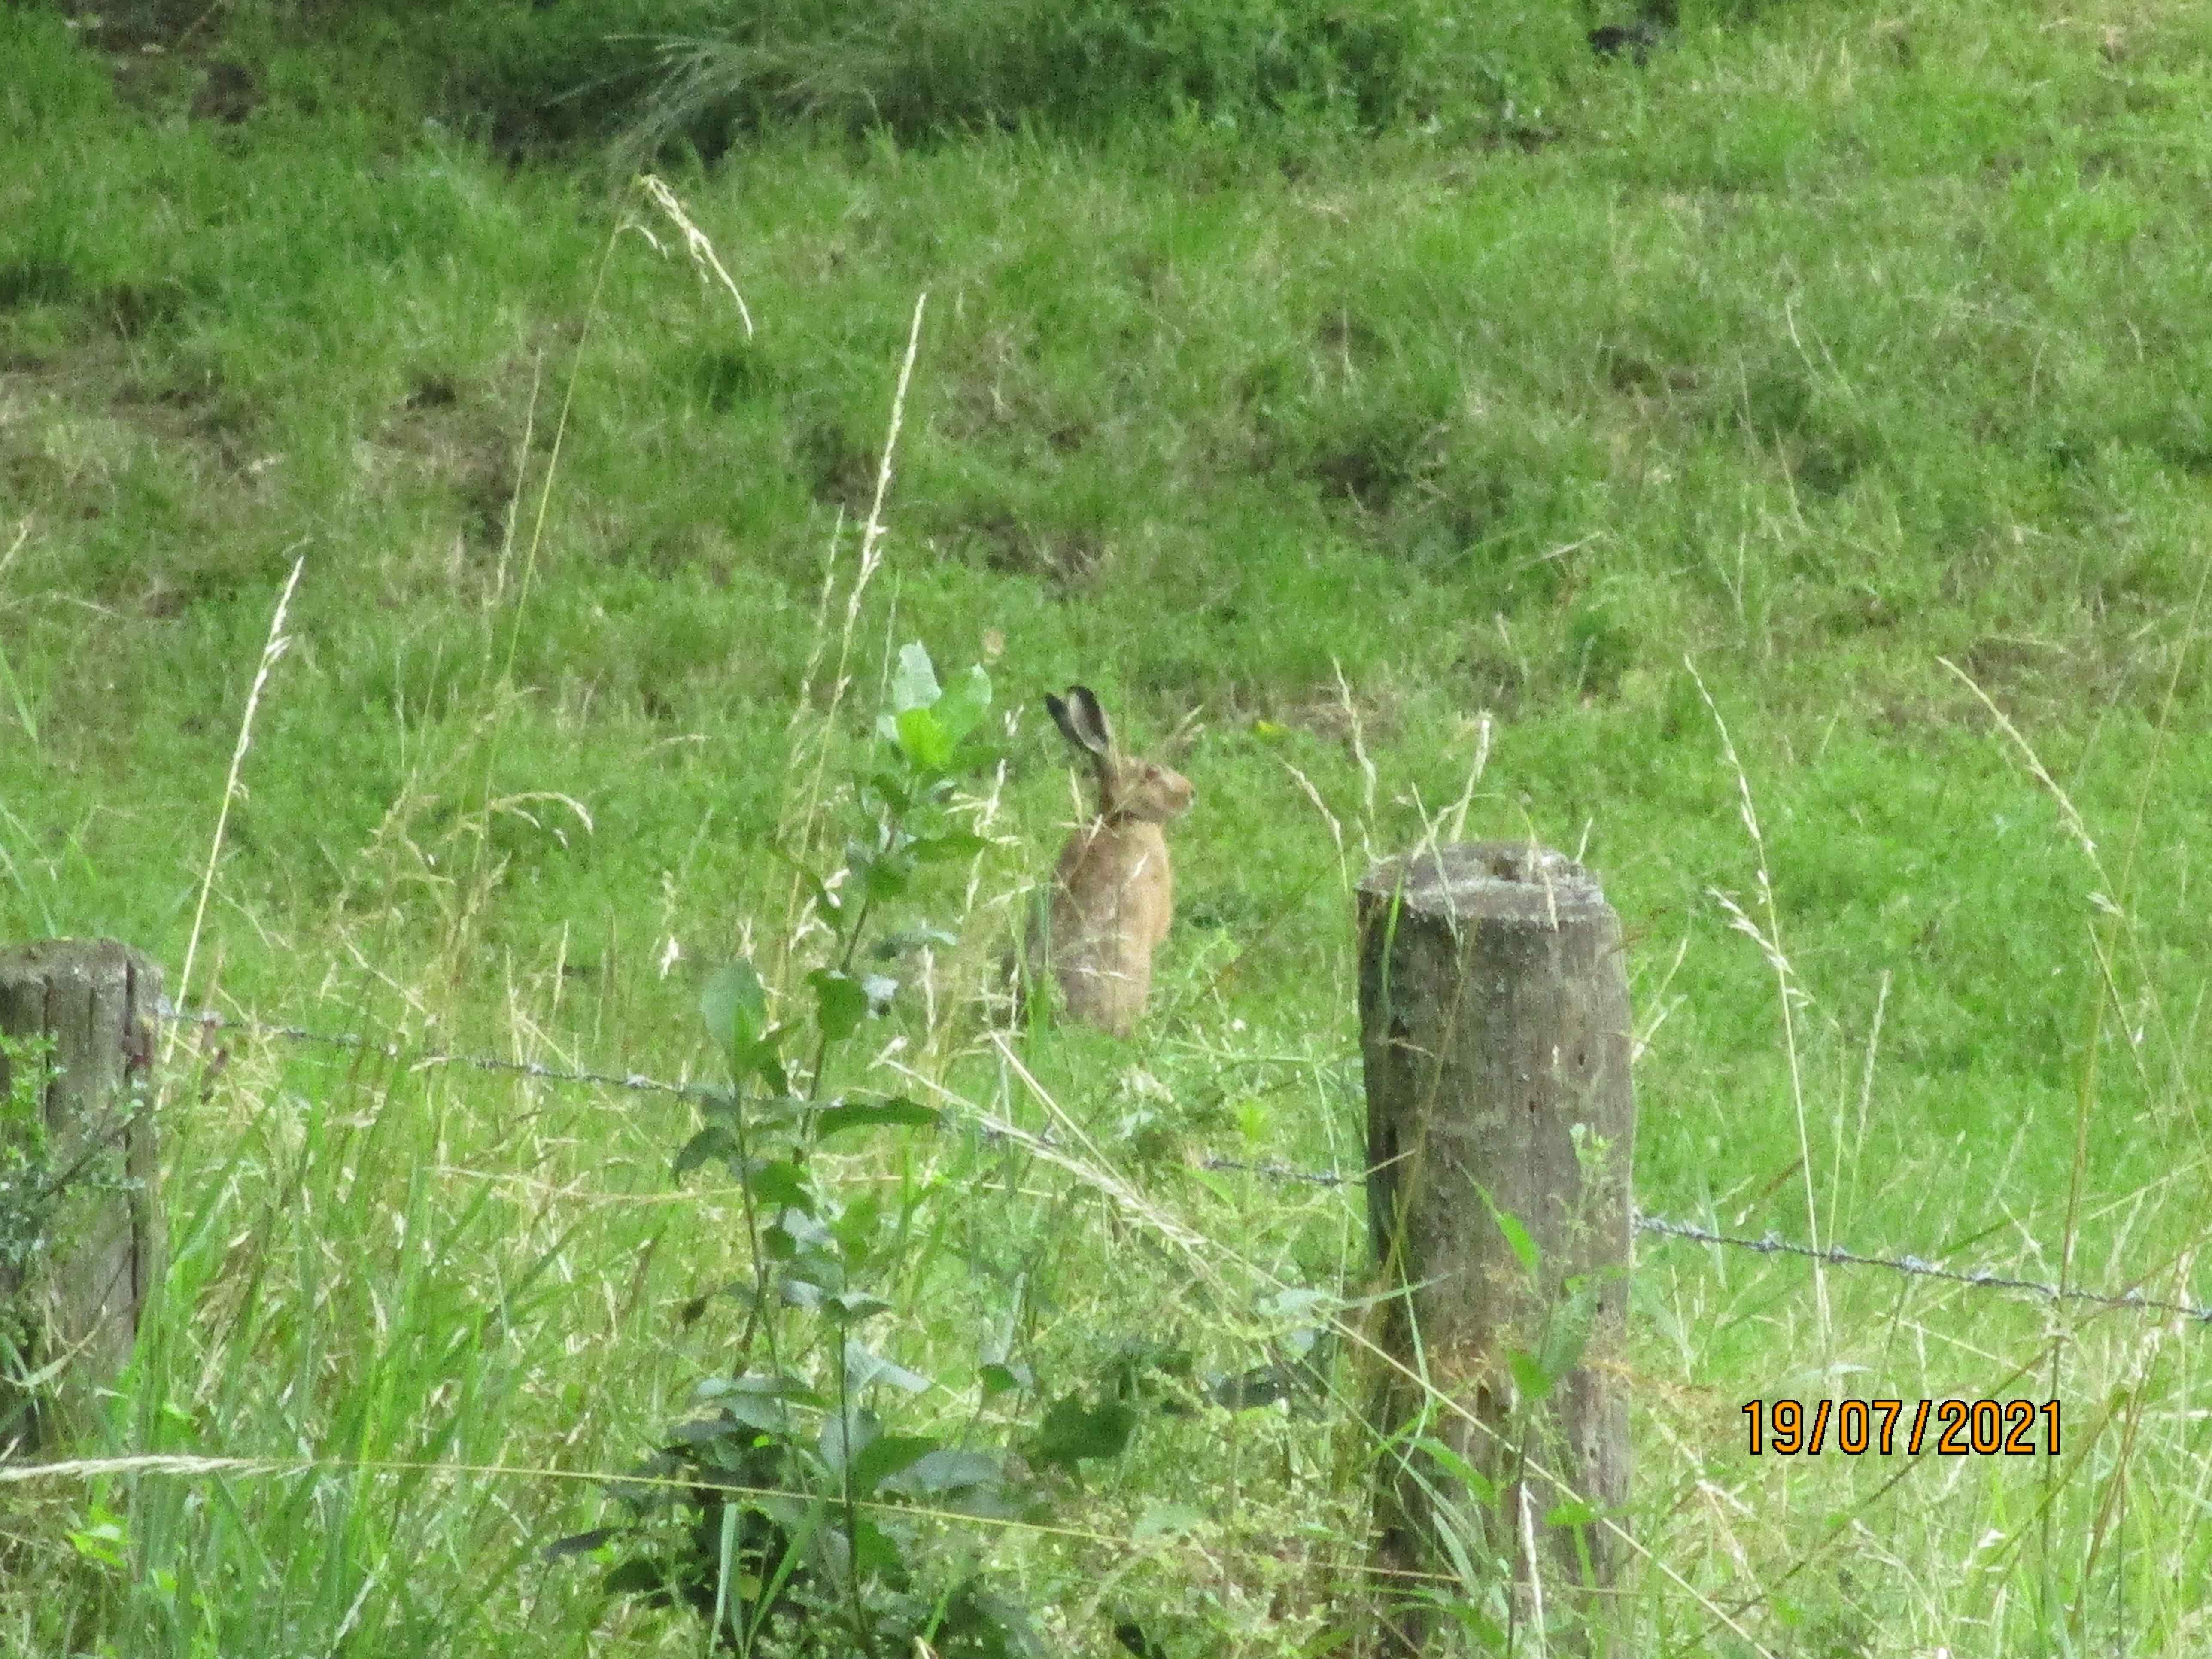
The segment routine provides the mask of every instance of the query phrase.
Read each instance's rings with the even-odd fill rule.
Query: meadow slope
[[[610,1073],[711,1076],[698,992],[715,965],[749,951],[783,995],[811,961],[785,851],[841,846],[890,662],[909,640],[994,683],[1004,767],[971,780],[989,850],[924,884],[913,911],[957,926],[866,1046],[973,1109],[1044,1121],[979,1007],[1001,947],[1073,810],[1042,692],[1082,679],[1200,793],[1175,839],[1180,908],[1140,1038],[1032,1037],[1030,1070],[1144,1202],[954,1133],[851,1163],[927,1215],[884,1342],[944,1386],[902,1409],[933,1421],[974,1413],[978,1331],[1009,1328],[1042,1376],[1097,1376],[1134,1340],[1188,1349],[1200,1374],[1264,1358],[1284,1285],[1356,1297],[1367,1273],[1357,1193],[1193,1169],[1207,1156],[1338,1170],[1361,1156],[1349,884],[1438,826],[1559,847],[1589,865],[1626,921],[1639,1035],[1637,1195],[1653,1214],[2202,1305],[2209,1152],[2195,843],[2212,771],[2201,608],[2212,536],[2212,27],[2194,7],[2093,3],[1696,8],[1645,65],[1562,47],[1529,77],[1541,106],[1383,127],[1185,119],[915,136],[793,121],[658,167],[729,278],[700,269],[651,193],[583,149],[519,157],[429,106],[366,35],[246,5],[135,68],[41,8],[0,16],[0,938],[116,934],[191,978],[195,1008]],[[323,1462],[318,1474],[118,1477],[0,1486],[0,1651],[27,1655],[698,1651],[696,1626],[600,1594],[592,1566],[535,1557],[603,1502],[580,1474],[624,1468],[720,1364],[736,1317],[676,1312],[744,1266],[730,1193],[668,1177],[685,1105],[238,1036],[218,1075],[180,1041],[165,1110],[175,1263],[108,1449]],[[1643,1237],[1637,1262],[1636,1652],[2192,1654],[2209,1637],[2201,1323]],[[1326,1418],[1161,1414],[1073,1508],[1080,1535],[994,1534],[990,1559],[1063,1652],[1105,1654],[1133,1609],[1170,1655],[1313,1652],[1362,1541],[1350,1367]],[[2070,1439],[2057,1461],[1750,1458],[1744,1401],[1870,1394],[2059,1398]],[[304,561],[219,845],[213,834],[279,590]],[[858,562],[909,334],[917,343],[874,569]],[[253,64],[252,107],[234,123],[201,98],[217,51]],[[1218,1266],[1196,1277],[1146,1215],[1210,1240]]]

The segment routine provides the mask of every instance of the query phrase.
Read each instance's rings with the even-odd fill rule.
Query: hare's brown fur
[[[1097,786],[1097,813],[1071,835],[1057,861],[1041,942],[1032,936],[1030,962],[1048,961],[1072,1018],[1127,1037],[1141,1017],[1148,996],[1153,951],[1169,932],[1173,909],[1172,872],[1162,826],[1188,809],[1195,795],[1183,775],[1158,763],[1127,757],[1120,749],[1093,692],[1076,684],[1063,700],[1048,694],[1046,704],[1063,737],[1091,763]]]

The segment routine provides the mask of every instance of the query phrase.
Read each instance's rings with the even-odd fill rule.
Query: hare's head
[[[1070,686],[1065,700],[1048,693],[1044,700],[1056,726],[1068,743],[1090,758],[1099,788],[1099,817],[1109,823],[1135,822],[1164,825],[1192,806],[1195,790],[1185,776],[1162,763],[1125,755],[1115,743],[1109,723],[1093,691],[1080,684]]]

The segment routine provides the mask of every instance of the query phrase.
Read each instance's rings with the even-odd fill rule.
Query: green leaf
[[[856,1491],[864,1495],[872,1493],[887,1480],[912,1467],[927,1455],[939,1449],[940,1443],[933,1437],[902,1435],[883,1435],[869,1443],[853,1462],[852,1481]]]
[[[1337,1299],[1328,1292],[1313,1289],[1289,1287],[1260,1299],[1255,1309],[1263,1318],[1297,1321],[1309,1318],[1319,1309],[1333,1304]]]
[[[911,1395],[919,1395],[931,1386],[927,1377],[900,1366],[848,1338],[844,1350],[848,1386],[857,1389],[881,1382]]]
[[[702,1379],[692,1389],[693,1399],[702,1402],[719,1401],[726,1402],[737,1396],[794,1400],[806,1403],[820,1403],[817,1392],[802,1378],[786,1373],[750,1371],[736,1377],[712,1376]]]
[[[912,799],[905,783],[899,776],[889,771],[879,770],[870,776],[869,787],[891,811],[894,817],[902,818],[912,808]],[[887,733],[896,742],[896,727]]]
[[[845,1261],[856,1267],[868,1261],[874,1243],[882,1210],[882,1197],[872,1190],[864,1190],[829,1221],[829,1231]]]
[[[979,1376],[987,1400],[1006,1392],[1032,1390],[1036,1385],[1033,1371],[1025,1363],[988,1363],[980,1368]]]
[[[863,1516],[853,1528],[853,1571],[864,1579],[895,1577],[905,1572],[905,1553],[900,1544],[873,1519]]]
[[[1584,1500],[1571,1500],[1559,1504],[1547,1511],[1543,1518],[1546,1526],[1587,1526],[1594,1523],[1600,1518],[1601,1510]]]
[[[996,741],[984,738],[971,738],[957,745],[947,769],[948,774],[957,776],[988,772],[1004,757],[1006,751]]]
[[[641,1516],[663,1512],[674,1506],[677,1490],[669,1484],[672,1478],[686,1473],[690,1466],[686,1458],[662,1450],[630,1468],[625,1475],[609,1481],[610,1494]]]
[[[1054,1403],[1046,1413],[1031,1443],[1031,1461],[1042,1466],[1060,1466],[1073,1472],[1079,1460],[1115,1457],[1126,1449],[1136,1426],[1138,1414],[1133,1405],[1113,1400],[1094,1407],[1072,1394]]]
[[[933,708],[939,725],[954,744],[959,744],[982,719],[991,705],[993,690],[988,675],[980,665],[972,665],[966,675],[939,696]]]
[[[836,1242],[826,1221],[817,1212],[818,1201],[809,1193],[805,1202],[792,1205],[777,1214],[772,1225],[790,1251],[808,1253],[826,1259],[834,1250]]]
[[[933,836],[915,838],[908,850],[916,860],[926,862],[936,862],[970,857],[987,849],[990,844],[985,838],[967,830],[949,830]]]
[[[842,915],[842,905],[838,896],[830,889],[815,871],[782,848],[770,848],[774,855],[790,866],[805,885],[823,917],[834,922]]]
[[[985,1454],[945,1448],[930,1451],[885,1479],[884,1484],[890,1489],[912,1497],[933,1497],[995,1485],[1004,1480],[1003,1470],[999,1460]]]
[[[787,1030],[780,1024],[772,1027],[763,1034],[758,1045],[749,1058],[752,1073],[772,1097],[788,1094],[789,1084],[776,1049]]]
[[[1545,1332],[1541,1359],[1545,1370],[1554,1378],[1564,1378],[1578,1365],[1594,1327],[1599,1286],[1594,1279],[1585,1277],[1571,1282],[1566,1297],[1553,1310]]]
[[[736,1136],[728,1129],[716,1123],[702,1129],[692,1136],[678,1153],[673,1164],[673,1175],[679,1179],[710,1159],[716,1158],[734,1160],[740,1155]]]
[[[778,1293],[787,1304],[811,1311],[819,1307],[825,1294],[824,1287],[813,1279],[794,1273],[778,1273],[775,1283]]]
[[[869,1011],[868,999],[862,985],[847,974],[824,967],[807,974],[806,981],[815,991],[817,1020],[823,1040],[833,1043],[842,1042],[855,1030]]]
[[[609,1571],[603,1581],[603,1589],[610,1595],[636,1595],[654,1593],[664,1589],[669,1581],[661,1563],[649,1557],[638,1557],[620,1564]]]
[[[717,1296],[737,1291],[740,1292],[746,1287],[735,1284],[689,1298],[679,1306],[678,1322],[680,1328],[687,1329],[702,1317],[713,1299]]]
[[[933,710],[927,708],[913,708],[899,713],[895,719],[897,745],[917,770],[926,774],[942,774],[952,758],[953,743]]]
[[[1019,1605],[984,1590],[978,1577],[970,1577],[947,1601],[935,1638],[938,1651],[974,1656],[974,1659],[1046,1659],[1049,1650],[1036,1633],[1025,1612]]]
[[[119,1570],[127,1567],[128,1532],[121,1519],[94,1500],[85,1528],[67,1532],[68,1540],[81,1558],[107,1568]]]
[[[749,1119],[758,1125],[793,1131],[804,1124],[815,1109],[805,1098],[787,1095],[756,1097],[746,1103]]]
[[[801,1166],[787,1158],[757,1162],[742,1174],[743,1185],[767,1204],[782,1208],[806,1210],[812,1203]]]
[[[935,1128],[941,1120],[939,1112],[900,1097],[878,1102],[850,1102],[823,1109],[817,1116],[816,1134],[820,1137],[864,1127],[884,1126],[915,1128]]]
[[[688,1420],[676,1425],[668,1431],[668,1439],[676,1444],[695,1446],[719,1442],[730,1436],[733,1425],[728,1416],[720,1411],[713,1415]]]
[[[1499,1499],[1495,1485],[1462,1455],[1441,1440],[1425,1436],[1415,1438],[1412,1449],[1437,1464],[1449,1478],[1465,1486],[1479,1504],[1495,1504]]]
[[[1493,1209],[1492,1212],[1501,1231],[1526,1272],[1534,1276],[1538,1272],[1540,1261],[1540,1252],[1536,1243],[1516,1217]]]
[[[823,1465],[833,1476],[842,1478],[848,1461],[858,1459],[881,1433],[880,1421],[874,1413],[863,1408],[831,1415],[822,1425],[817,1449]]]
[[[757,973],[749,961],[741,957],[720,969],[709,980],[701,994],[700,1008],[714,1042],[732,1054],[748,1051],[757,1045],[766,1019],[765,996]]]
[[[793,1431],[793,1419],[781,1401],[733,1396],[723,1407],[736,1422],[754,1431],[781,1440],[787,1438]]]
[[[1547,1370],[1540,1358],[1518,1347],[1508,1350],[1509,1367],[1516,1386],[1523,1397],[1530,1401],[1540,1401],[1548,1396],[1558,1379],[1553,1374]]]
[[[940,689],[928,651],[920,641],[911,641],[901,648],[897,665],[893,674],[890,691],[891,708],[896,713],[933,706],[940,699]]]
[[[940,927],[922,924],[911,928],[896,931],[878,939],[871,953],[878,960],[889,961],[908,951],[927,946],[948,950],[958,943],[957,936]]]
[[[880,902],[903,897],[910,883],[913,866],[912,856],[904,852],[887,852],[869,856],[864,866],[855,866],[870,899]]]
[[[540,1553],[542,1559],[550,1561],[592,1551],[629,1529],[620,1527],[605,1527],[559,1539],[544,1547]]]
[[[864,1291],[841,1291],[827,1298],[823,1310],[836,1324],[845,1325],[857,1323],[890,1310],[892,1304],[880,1297]]]
[[[750,1079],[761,1077],[772,1091],[781,1092],[787,1087],[776,1048],[785,1028],[767,1026],[765,994],[750,962],[740,958],[718,971],[702,991],[700,1008],[713,1040],[729,1054],[734,1082],[740,1091]]]

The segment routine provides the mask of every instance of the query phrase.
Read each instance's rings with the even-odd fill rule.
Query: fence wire
[[[2178,1316],[2212,1327],[2212,1306],[2152,1297],[2137,1290],[2114,1294],[1980,1270],[1956,1269],[1915,1255],[1891,1256],[1834,1244],[1817,1247],[1783,1238],[1771,1231],[1755,1238],[1636,1210],[1632,1224],[1644,1234],[1762,1255],[1796,1256],[1832,1265],[1883,1268],[1903,1276],[1930,1279],[1974,1288],[2033,1294],[2052,1303],[2084,1304],[2116,1310]],[[305,1027],[175,1009],[164,1000],[161,1011],[163,1019],[210,1032],[228,1030],[404,1060],[412,1069],[453,1066],[555,1084],[606,1087],[702,1101],[726,1098],[726,1091],[699,1085],[669,1082],[643,1074],[565,1069],[495,1056],[422,1049],[349,1033],[320,1032]],[[1208,1157],[1196,1166],[1209,1172],[1248,1174],[1265,1180],[1334,1188],[1366,1184],[1366,1172],[1303,1169],[1285,1164]]]
[[[514,1060],[495,1056],[411,1048],[396,1042],[379,1042],[356,1034],[319,1032],[304,1027],[226,1017],[211,1012],[192,1012],[176,1009],[164,999],[160,1010],[165,1022],[191,1025],[204,1031],[232,1031],[374,1054],[395,1060],[404,1060],[413,1069],[453,1065],[491,1073],[512,1074],[551,1083],[595,1085],[699,1100],[718,1099],[722,1092],[703,1085],[667,1082],[640,1073],[618,1074],[552,1067],[536,1061]]]

